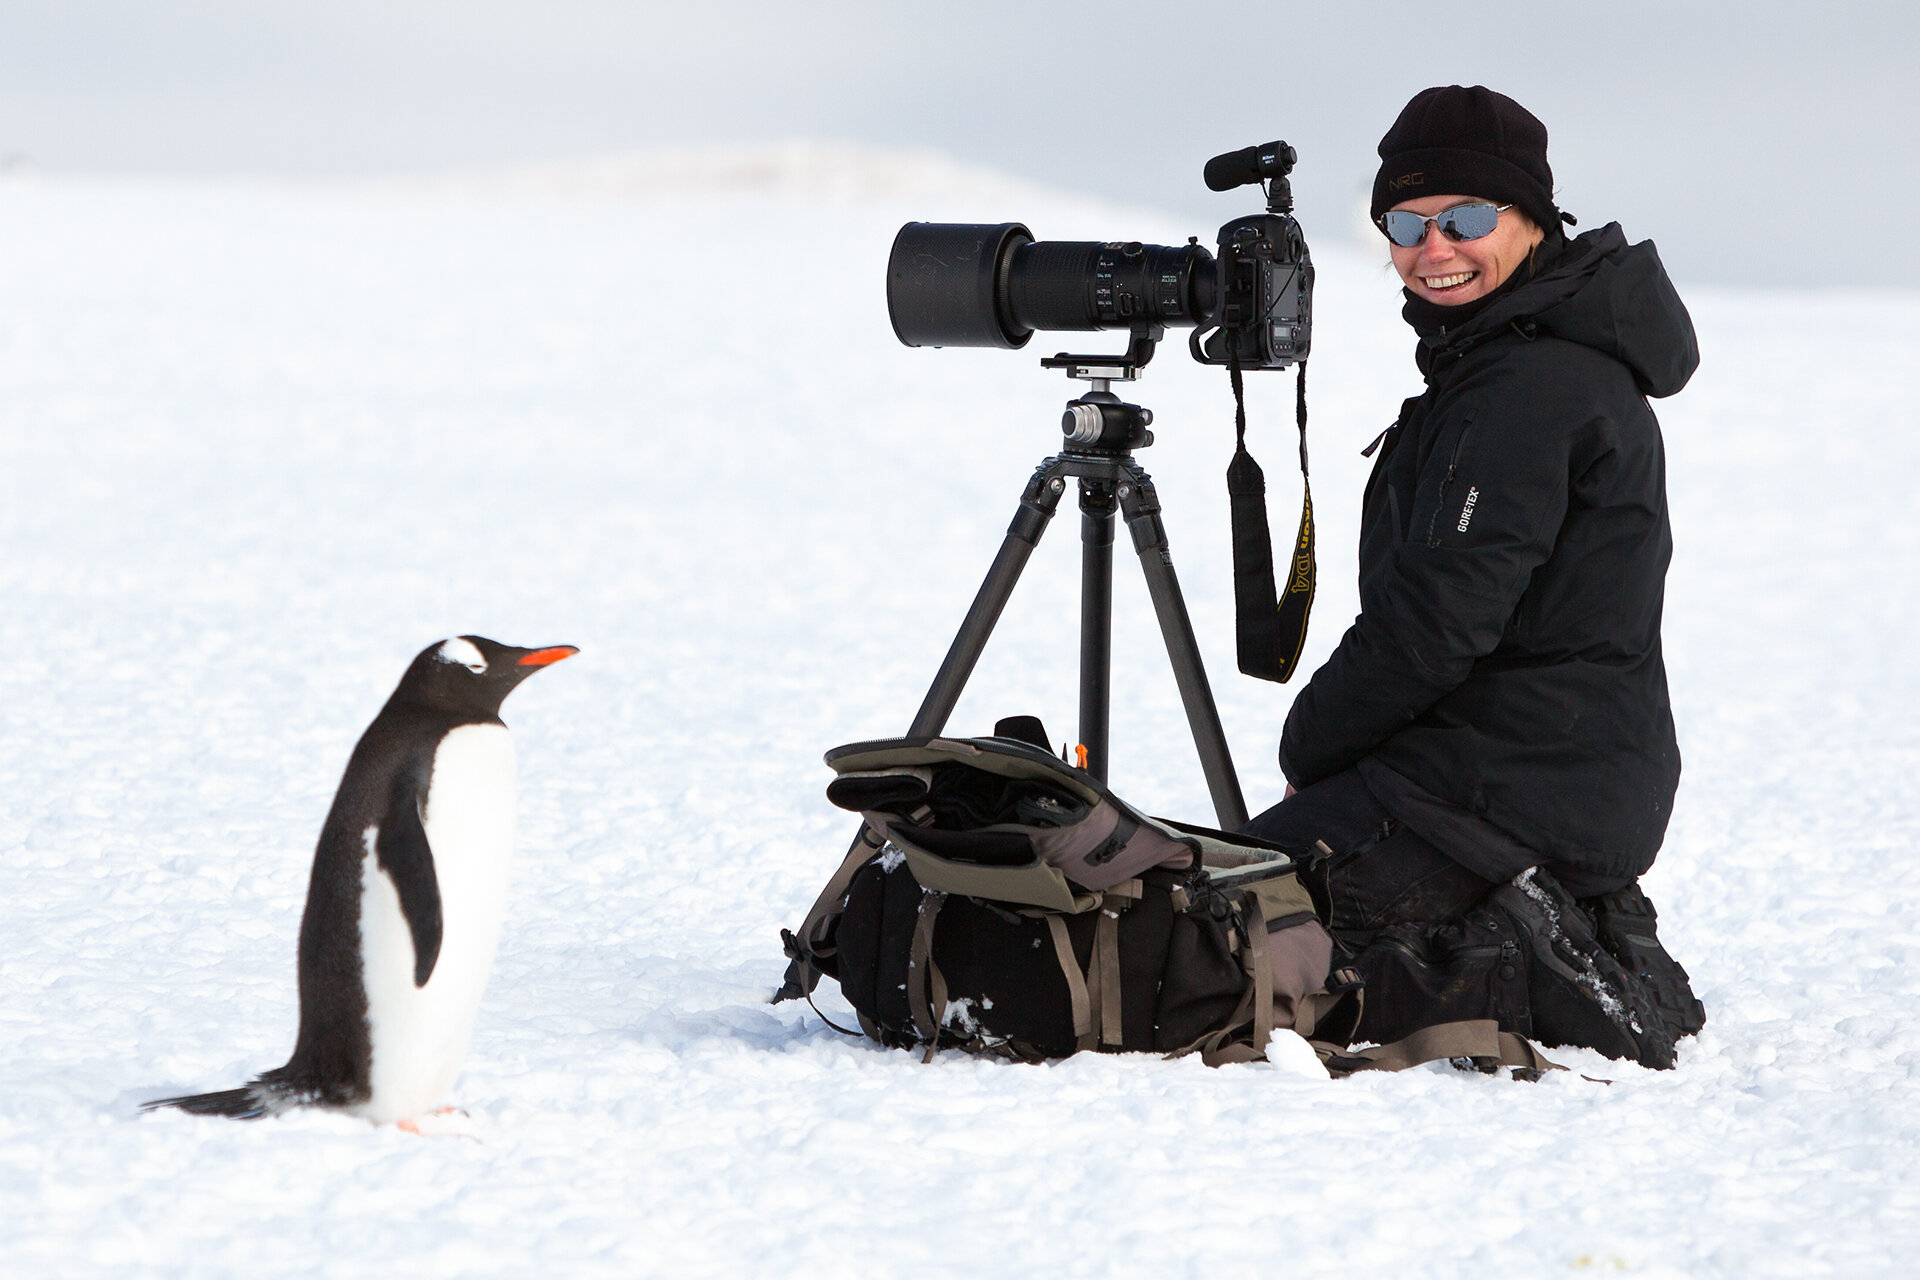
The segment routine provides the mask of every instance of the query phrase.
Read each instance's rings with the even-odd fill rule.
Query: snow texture
[[[824,801],[824,749],[905,729],[1076,386],[1036,367],[1036,355],[1120,347],[1102,335],[1042,335],[1024,352],[905,349],[889,331],[881,278],[903,220],[1026,221],[1040,238],[1211,239],[1212,228],[939,174],[888,184],[886,159],[831,151],[757,184],[750,163],[619,166],[539,180],[314,187],[52,180],[0,182],[0,1249],[6,1276],[1075,1276],[1366,1275],[1898,1276],[1920,1249],[1920,727],[1920,529],[1907,488],[1920,469],[1920,295],[1688,290],[1704,356],[1695,384],[1663,405],[1676,539],[1665,638],[1687,769],[1666,847],[1645,884],[1710,1016],[1664,1074],[1573,1050],[1537,1085],[1431,1067],[1331,1082],[1297,1061],[1229,1067],[1093,1054],[1038,1067],[891,1052],[831,1031],[805,1006],[766,1004],[784,969],[777,930],[796,924],[845,851],[853,820]],[[499,955],[443,1137],[307,1110],[251,1124],[135,1110],[145,1098],[236,1085],[287,1057],[297,1020],[294,951],[313,842],[350,747],[422,644],[457,633],[582,649],[507,705],[522,761],[520,843]],[[1228,381],[1169,343],[1131,395],[1157,414],[1148,465],[1251,804],[1280,798],[1272,748],[1293,691],[1234,675],[1224,469],[1233,442]],[[1352,552],[1366,445],[1417,385],[1391,275],[1324,237],[1310,396],[1323,566],[1305,670],[1322,660],[1353,613]],[[1078,551],[1070,509],[1042,543],[951,723],[962,734],[1027,711],[1072,734]],[[1144,590],[1122,541],[1116,579],[1114,785],[1151,813],[1213,817]],[[1290,527],[1291,376],[1253,376],[1250,410],[1278,527]],[[1254,209],[1244,193],[1220,198],[1220,221]],[[851,1022],[830,982],[821,1009]]]

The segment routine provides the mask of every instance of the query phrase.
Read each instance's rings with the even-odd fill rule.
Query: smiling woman
[[[1381,217],[1389,238],[1393,263],[1406,288],[1416,296],[1443,305],[1455,305],[1487,296],[1505,282],[1522,259],[1543,241],[1542,229],[1515,207],[1457,195],[1435,195],[1405,201]],[[1407,227],[1419,238],[1409,245],[1398,238],[1398,227]]]
[[[1372,189],[1372,216],[1390,240],[1393,265],[1413,298],[1449,308],[1485,299],[1511,281],[1515,268],[1547,240],[1559,241],[1561,221],[1574,222],[1554,205],[1545,125],[1513,100],[1479,86],[1468,89],[1455,86],[1425,90],[1410,101],[1379,145],[1382,163]],[[1451,323],[1465,321],[1465,313],[1456,313]]]
[[[1387,1043],[1435,1022],[1488,1018],[1549,1044],[1581,1044],[1660,1068],[1674,1065],[1674,1043],[1703,1025],[1685,974],[1654,938],[1653,909],[1637,886],[1663,841],[1680,768],[1659,626],[1671,546],[1660,429],[1644,398],[1678,392],[1699,361],[1691,322],[1650,244],[1628,245],[1617,224],[1568,240],[1553,200],[1545,125],[1511,99],[1481,87],[1446,86],[1416,94],[1382,140],[1372,210],[1406,289],[1405,317],[1420,337],[1416,360],[1427,385],[1383,438],[1363,503],[1359,618],[1290,709],[1279,757],[1294,793],[1248,828],[1290,849],[1320,848],[1332,930],[1368,983],[1361,1037]]]

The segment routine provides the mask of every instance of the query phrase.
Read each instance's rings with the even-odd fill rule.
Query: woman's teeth
[[[1424,278],[1423,282],[1429,289],[1438,291],[1457,287],[1466,283],[1473,279],[1478,272],[1468,271],[1450,275]]]

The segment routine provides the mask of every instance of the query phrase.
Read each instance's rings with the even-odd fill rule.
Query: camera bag
[[[809,995],[822,972],[837,979],[866,1036],[891,1047],[924,1049],[929,1060],[940,1047],[1032,1061],[1081,1051],[1198,1053],[1211,1065],[1263,1058],[1272,1029],[1285,1026],[1310,1039],[1332,1073],[1399,1067],[1439,1057],[1470,1058],[1485,1070],[1504,1063],[1536,1071],[1551,1064],[1491,1023],[1449,1023],[1383,1049],[1346,1050],[1361,1009],[1358,974],[1331,970],[1332,941],[1293,857],[1266,842],[1147,816],[1044,748],[1009,736],[958,739],[934,736],[855,743],[829,752],[831,802],[862,814],[861,833],[798,932],[782,931],[792,966],[778,1000]]]

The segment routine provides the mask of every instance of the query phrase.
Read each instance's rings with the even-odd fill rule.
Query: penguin
[[[354,749],[317,842],[298,944],[299,1030],[291,1058],[240,1088],[152,1100],[143,1110],[170,1107],[197,1114],[256,1119],[299,1107],[329,1108],[405,1128],[444,1097],[463,1065],[477,1008],[491,968],[503,915],[516,822],[516,763],[511,737],[498,713],[505,697],[528,676],[579,651],[570,645],[520,649],[470,634],[438,642],[417,655]]]

